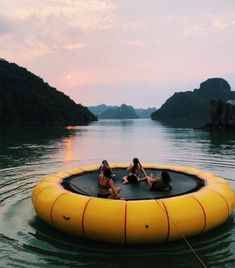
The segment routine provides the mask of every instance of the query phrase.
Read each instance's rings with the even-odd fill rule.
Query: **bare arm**
[[[161,181],[161,177],[159,176],[160,177],[153,178],[151,182],[153,183],[153,184]]]
[[[141,172],[145,175],[146,178],[147,176],[146,172],[142,166],[140,168]]]
[[[133,167],[133,164],[130,164],[127,169],[128,171],[132,169],[131,168]]]

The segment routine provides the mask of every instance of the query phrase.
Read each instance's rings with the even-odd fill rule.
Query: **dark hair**
[[[166,171],[162,171],[161,176],[163,182],[167,184],[168,184],[172,181],[171,180],[169,173]]]
[[[103,160],[101,165],[100,166],[98,171],[100,172],[104,170],[105,168],[109,168],[109,164],[108,164],[107,160]]]
[[[133,167],[131,168],[131,172],[134,173],[136,173],[138,169],[138,165],[139,163],[140,167],[142,167],[141,163],[140,163],[138,158],[133,158]]]
[[[105,168],[103,171],[103,173],[104,177],[109,178],[111,178],[112,173],[110,169],[109,168]]]
[[[103,160],[102,163],[104,165],[108,165],[108,161],[107,160]]]
[[[133,158],[133,163],[136,168],[139,163],[140,167],[142,167],[142,166],[138,158]]]

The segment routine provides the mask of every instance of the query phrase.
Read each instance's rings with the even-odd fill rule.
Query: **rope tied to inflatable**
[[[160,200],[155,199],[155,200],[160,207],[164,213],[173,224],[181,236],[182,238],[186,243],[195,256],[204,268],[208,268],[206,264],[204,263],[202,259],[196,251],[192,246],[184,235],[178,227],[177,225],[172,218],[168,215],[167,214],[166,212],[161,205],[159,201]]]

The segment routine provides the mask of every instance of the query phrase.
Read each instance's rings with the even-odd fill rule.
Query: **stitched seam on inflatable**
[[[87,237],[84,229],[84,224],[85,212],[89,203],[93,198],[90,198],[87,202],[84,208],[82,218],[82,231],[84,236]]]
[[[214,191],[222,197],[226,204],[228,212],[228,217],[230,215],[229,210],[230,212],[229,207],[229,206],[225,197],[220,193],[214,190]]]
[[[207,219],[205,210],[203,206],[199,200],[194,196],[192,196],[198,203],[200,206],[202,210],[204,218],[204,225],[202,229],[202,233],[203,233],[206,227]]]
[[[159,202],[156,198],[155,200],[156,202],[164,212],[165,213],[167,217],[167,221],[168,227],[167,232],[166,241],[169,241],[170,231],[170,227],[169,216],[168,211],[164,203],[162,202],[161,202],[165,210],[163,210],[163,209],[159,203]]]
[[[51,206],[50,218],[52,225],[54,225],[53,220],[53,219],[52,215],[54,206],[58,199],[64,195],[68,193],[62,193],[61,195],[57,197],[53,203],[52,208]]]
[[[37,195],[34,200],[36,201],[32,202],[36,204],[38,197],[43,191],[49,188],[54,188],[50,185],[45,187],[37,194]]]

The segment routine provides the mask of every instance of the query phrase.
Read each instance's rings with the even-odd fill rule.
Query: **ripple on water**
[[[62,267],[76,267],[80,266],[91,267],[162,267],[182,267],[199,268],[203,266],[185,241],[181,241],[164,244],[134,246],[114,245],[92,241],[77,237],[73,237],[56,230],[43,222],[36,216],[31,203],[31,193],[32,189],[41,177],[65,169],[66,164],[57,155],[53,159],[46,155],[40,162],[24,163],[18,167],[8,167],[0,170],[0,267]],[[203,143],[191,146],[186,133],[183,142],[175,143],[175,149],[171,149],[174,143],[170,141],[161,148],[161,144],[153,145],[152,162],[160,161],[164,164],[171,164],[191,166],[215,172],[224,177],[231,177],[234,172],[234,158],[231,147],[208,146],[209,141],[205,139]],[[189,243],[208,267],[235,267],[234,251],[235,245],[235,234],[232,216],[224,225],[203,235],[188,239]],[[81,159],[79,165],[90,163],[97,163],[97,157],[89,158]],[[158,152],[155,147],[159,147],[160,152],[166,153],[157,158],[155,152]],[[77,165],[76,161],[72,159],[73,165]],[[226,154],[226,150],[230,150],[230,154]],[[33,146],[32,151],[38,148]],[[117,155],[120,163],[121,157]],[[85,143],[82,148],[87,148]],[[144,144],[140,149],[145,149]],[[190,132],[192,139],[194,134]],[[219,157],[223,151],[223,157]],[[212,153],[207,154],[210,149]]]

